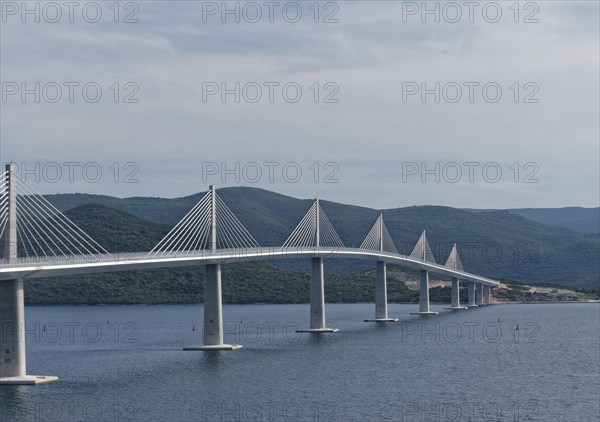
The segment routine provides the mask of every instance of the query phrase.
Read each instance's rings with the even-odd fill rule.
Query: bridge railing
[[[103,263],[109,262],[111,263],[160,260],[178,258],[194,258],[192,257],[205,258],[212,257],[217,258],[226,257],[235,260],[236,256],[241,257],[249,254],[258,255],[270,255],[278,251],[281,255],[299,255],[306,252],[315,252],[315,247],[289,247],[274,246],[270,247],[237,248],[210,250],[206,249],[200,250],[167,252],[161,253],[137,252],[125,252],[101,254],[42,256],[19,257],[9,262],[7,259],[0,259],[0,268],[18,268],[32,266],[63,265],[69,265]],[[334,256],[338,250],[353,248],[333,248],[318,248],[327,251],[327,257]]]

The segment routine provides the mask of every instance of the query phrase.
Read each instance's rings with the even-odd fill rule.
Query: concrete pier
[[[339,331],[339,329],[326,327],[324,288],[324,278],[323,259],[319,257],[311,258],[311,280],[310,303],[310,329],[304,329],[296,330],[297,333],[330,333]]]
[[[411,315],[435,315],[439,313],[430,311],[429,294],[429,280],[428,271],[424,270],[420,270],[419,296],[419,312],[411,313]]]
[[[221,277],[221,268],[220,264],[210,264],[205,266],[204,301],[203,346],[188,346],[183,349],[187,351],[194,351],[199,350],[203,351],[220,350],[230,350],[241,349],[243,345],[224,344],[223,331],[222,300]]]
[[[476,300],[476,290],[475,283],[473,282],[469,282],[467,283],[468,293],[468,307],[477,307]]]
[[[25,315],[23,279],[0,281],[0,384],[30,385],[48,383],[59,379],[55,376],[34,376],[26,374],[26,349],[25,326]],[[5,170],[9,172],[7,185],[8,193],[8,220],[6,228],[7,232],[5,240],[5,256],[9,263],[17,259],[17,203],[15,179],[15,164],[7,164]]]
[[[399,319],[390,318],[388,317],[387,304],[387,284],[386,263],[383,261],[377,261],[376,272],[376,289],[375,312],[375,318],[365,320],[365,322],[397,322]]]
[[[59,380],[57,376],[34,376],[26,374],[26,348],[23,280],[8,280],[0,283],[0,349],[1,353],[0,368],[0,384],[31,385],[47,383]]]
[[[475,299],[477,305],[480,306],[484,305],[483,300],[483,285],[478,283],[475,284],[476,288],[476,292]]]
[[[459,310],[464,310],[469,308],[460,305],[460,287],[458,278],[453,277],[451,283],[451,306],[450,308],[446,308],[444,309]]]
[[[24,326],[25,322],[24,307],[23,280],[11,280],[0,283],[0,320],[1,324],[0,328],[2,335],[0,338],[1,355],[0,370],[0,379],[11,377],[20,377],[26,375],[26,345],[24,335]]]
[[[484,286],[483,287],[483,303],[487,305],[491,303],[491,286],[487,285],[486,285]]]

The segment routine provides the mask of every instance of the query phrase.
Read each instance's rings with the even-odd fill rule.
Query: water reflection
[[[0,421],[16,421],[25,420],[26,415],[34,410],[27,407],[29,402],[28,397],[31,388],[35,388],[35,386],[11,385],[2,385],[0,388],[0,407]]]

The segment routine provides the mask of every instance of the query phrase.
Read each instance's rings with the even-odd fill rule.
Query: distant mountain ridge
[[[384,219],[392,237],[401,253],[409,254],[423,229],[426,231],[438,262],[444,263],[453,243],[457,242],[465,270],[493,278],[532,282],[558,283],[565,285],[592,286],[600,284],[600,242],[598,235],[581,233],[565,228],[553,227],[530,220],[509,211],[471,211],[439,206],[417,206],[379,211],[369,208],[342,204],[321,200],[322,206],[346,246],[359,246],[379,214],[383,211]],[[111,251],[128,249],[141,251],[151,249],[151,244],[184,216],[204,193],[172,199],[135,197],[122,199],[113,197],[83,194],[61,194],[45,196],[58,208],[66,212],[92,236]],[[262,246],[277,246],[282,244],[312,203],[313,199],[298,199],[261,189],[246,187],[219,188],[217,192]],[[76,208],[92,204],[100,204],[161,225],[152,228],[141,223],[124,230],[123,240],[108,245],[102,241],[102,230],[106,228],[106,223],[95,224],[90,213]],[[328,273],[347,274],[370,269],[373,263],[362,261],[350,261],[330,259],[325,267]],[[299,271],[307,271],[307,263],[302,261],[280,262],[276,264],[280,268]]]
[[[507,209],[510,212],[540,223],[552,226],[568,228],[583,233],[600,233],[600,208],[565,207],[563,208],[529,208]],[[496,209],[468,209],[468,211],[477,212],[499,211]]]

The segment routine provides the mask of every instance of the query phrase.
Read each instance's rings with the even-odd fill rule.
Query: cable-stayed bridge
[[[53,381],[58,378],[26,375],[25,321],[23,279],[90,273],[200,265],[205,266],[203,345],[185,347],[184,350],[233,350],[243,346],[224,344],[221,278],[221,265],[234,262],[305,258],[311,260],[309,327],[299,332],[326,333],[337,331],[326,325],[324,283],[324,258],[368,259],[376,263],[375,317],[372,322],[392,322],[398,319],[388,317],[386,265],[393,264],[420,272],[418,315],[434,315],[429,306],[429,272],[451,278],[451,310],[462,310],[459,297],[459,279],[468,283],[468,307],[489,304],[492,288],[500,285],[497,281],[466,272],[463,267],[455,244],[445,264],[437,264],[424,231],[410,255],[399,254],[381,214],[358,248],[346,247],[317,199],[281,247],[261,247],[216,192],[214,185],[167,235],[150,252],[110,253],[16,175],[15,166],[8,164],[0,177],[0,237],[5,247],[0,263],[0,384],[35,384]]]

